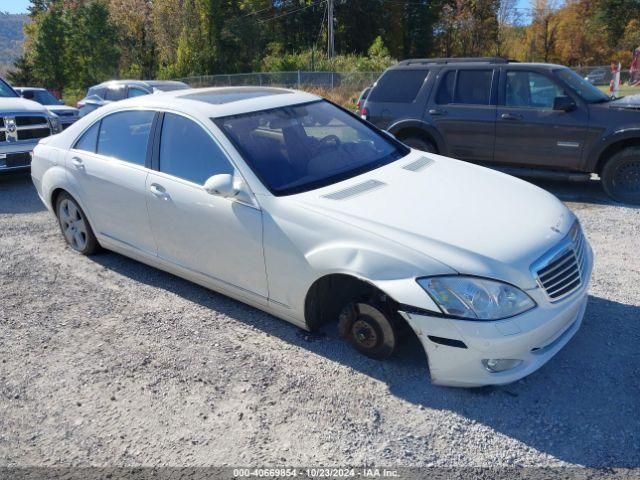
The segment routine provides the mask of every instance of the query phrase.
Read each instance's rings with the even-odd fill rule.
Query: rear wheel
[[[68,245],[76,251],[84,255],[91,255],[98,249],[98,242],[84,213],[73,197],[68,194],[63,192],[58,197],[56,201],[56,213],[61,231]]]
[[[361,353],[372,358],[379,359],[388,358],[394,351],[397,343],[398,337],[395,327],[390,317],[385,311],[384,305],[378,305],[366,302],[354,302],[347,305],[339,315],[339,329],[342,336],[346,339]]]
[[[426,152],[433,153],[437,152],[435,145],[431,142],[422,138],[413,136],[405,137],[401,141],[410,147],[419,150]]]
[[[614,199],[623,202],[634,204],[640,204],[640,147],[628,147],[613,155],[606,163],[601,173],[602,185],[607,194]]]

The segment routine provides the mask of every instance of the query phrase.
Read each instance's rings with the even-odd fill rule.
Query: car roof
[[[112,103],[100,109],[106,111],[119,110],[125,107],[134,107],[175,110],[186,112],[197,112],[208,117],[220,117],[234,115],[320,100],[322,98],[306,92],[280,88],[266,87],[216,87],[178,90],[136,97]]]
[[[100,83],[89,88],[106,88],[116,86],[136,86],[149,87],[165,85],[181,86],[186,84],[183,82],[171,80],[136,80],[123,79],[119,80],[111,80]]]
[[[47,89],[40,87],[14,87],[13,86],[14,90],[27,91],[47,91]]]
[[[457,58],[437,58],[409,59],[401,61],[389,67],[389,69],[409,70],[410,69],[421,69],[438,66],[462,66],[471,67],[493,65],[509,65],[509,67],[522,68],[542,68],[546,69],[567,68],[562,65],[546,63],[524,63],[499,57],[469,57]]]

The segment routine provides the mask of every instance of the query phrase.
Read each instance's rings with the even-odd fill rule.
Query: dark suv
[[[640,95],[613,100],[567,67],[549,64],[520,63],[498,58],[404,60],[386,70],[375,84],[365,103],[362,116],[374,124],[387,130],[412,147],[498,168],[505,171],[526,176],[588,179],[591,173],[597,173],[601,178],[605,191],[616,200],[640,204]]]

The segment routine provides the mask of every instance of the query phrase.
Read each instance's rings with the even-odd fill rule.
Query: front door
[[[146,180],[149,171],[146,167],[150,132],[155,115],[154,111],[131,110],[111,114],[98,121],[84,133],[69,152],[66,160],[67,170],[74,183],[81,205],[85,205],[96,234],[104,236],[128,247],[140,250],[148,254],[155,255],[156,248],[148,220],[146,200]]]
[[[446,152],[441,153],[463,160],[477,162],[490,162],[493,156],[496,108],[495,101],[494,70],[490,68],[481,69],[445,70],[441,71],[438,77],[438,84],[431,98],[424,116],[426,122],[435,126],[444,138]]]
[[[525,70],[508,70],[504,73],[497,115],[494,161],[501,164],[544,167],[562,169],[578,169],[587,132],[589,119],[587,107],[581,102],[577,102],[576,109],[570,112],[553,110],[554,97],[570,95],[551,75]]]
[[[202,186],[211,175],[235,172],[225,153],[207,130],[194,120],[178,114],[165,113],[162,122],[157,171],[149,174],[146,184],[150,222],[157,244],[159,257],[183,268],[206,277],[214,284],[219,283],[257,301],[266,301],[268,294],[262,244],[262,215],[258,208],[234,200],[211,195]]]

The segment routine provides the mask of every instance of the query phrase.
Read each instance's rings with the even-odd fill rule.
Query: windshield
[[[397,160],[410,152],[406,147],[372,128],[364,122],[326,101],[320,100],[309,104],[296,105],[214,119],[216,123],[236,146],[248,164],[269,190],[277,196],[303,192],[331,184],[360,174]]]
[[[589,103],[596,103],[609,101],[610,99],[609,95],[600,90],[589,82],[581,77],[571,69],[566,68],[564,69],[560,69],[555,71],[558,76],[567,83],[571,89]]]
[[[0,97],[15,97],[19,96],[16,93],[4,80],[0,79]]]
[[[44,90],[26,90],[22,92],[23,98],[33,100],[43,105],[59,105],[60,103],[56,97],[48,91]]]

